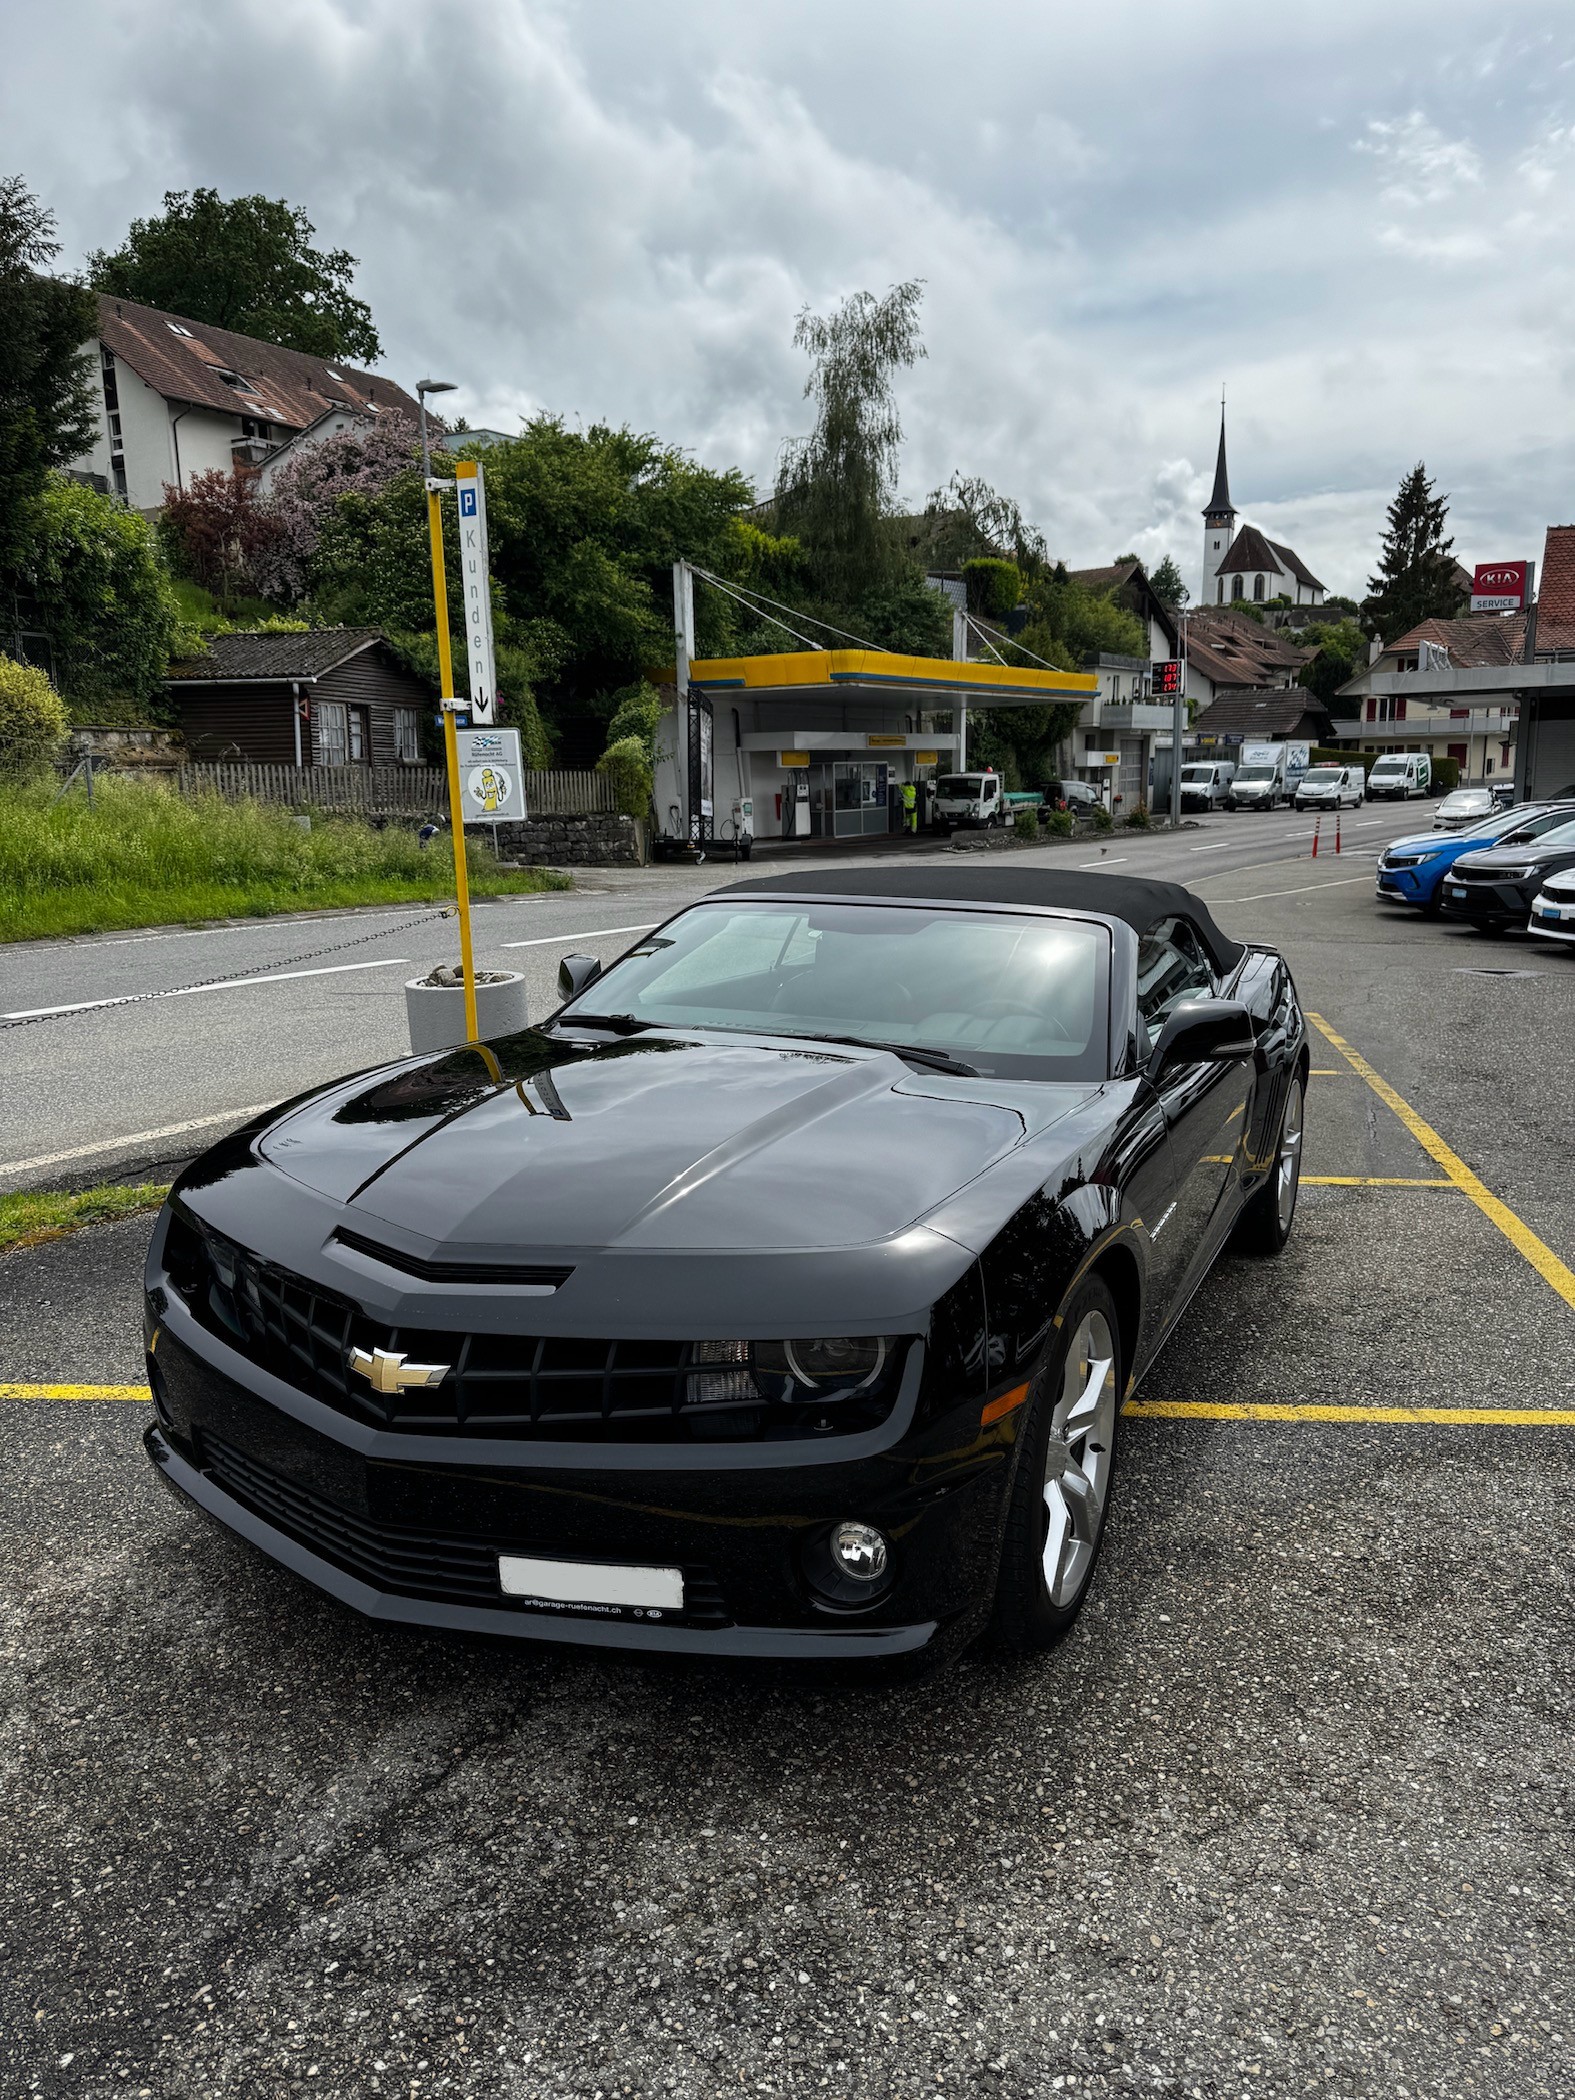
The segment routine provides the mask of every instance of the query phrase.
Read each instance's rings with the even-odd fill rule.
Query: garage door
[[[1534,797],[1555,794],[1575,785],[1575,709],[1569,702],[1559,702],[1539,708],[1532,730],[1534,739],[1530,754],[1529,794]]]

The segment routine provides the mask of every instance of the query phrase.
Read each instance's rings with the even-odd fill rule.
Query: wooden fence
[[[380,816],[447,815],[448,795],[444,768],[428,766],[372,767],[351,765],[302,767],[238,763],[185,764],[172,777],[184,794],[216,793],[230,799],[251,798],[297,807]],[[618,808],[610,779],[598,772],[555,769],[524,773],[528,816],[612,813]]]

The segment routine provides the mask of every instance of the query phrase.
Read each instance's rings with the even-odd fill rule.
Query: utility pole
[[[429,380],[419,381],[420,437],[427,502],[446,765],[460,940],[467,1042],[479,1041],[463,803],[461,795],[455,716],[459,705],[454,690],[440,493],[455,483],[432,477],[426,418],[426,395],[454,390],[454,383]]]
[[[688,563],[680,560],[673,563],[676,709],[675,754],[679,785],[679,833],[686,842],[695,843],[699,809],[691,790],[691,745],[694,726],[690,717],[690,671],[694,634],[694,575]]]
[[[1181,671],[1173,701],[1172,716],[1172,743],[1171,820],[1172,828],[1179,828],[1181,815],[1181,774],[1183,739],[1186,716],[1187,636],[1185,607],[1177,607]]]

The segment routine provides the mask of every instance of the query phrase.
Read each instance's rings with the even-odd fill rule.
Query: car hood
[[[1571,849],[1549,849],[1544,853],[1539,851],[1538,842],[1533,841],[1519,847],[1494,846],[1481,848],[1462,854],[1454,863],[1455,871],[1494,873],[1513,868],[1535,867],[1545,861],[1557,865]]]
[[[1443,850],[1446,843],[1435,830],[1389,841],[1384,849],[1384,855],[1420,852],[1437,852]]]
[[[892,1055],[737,1037],[649,1034],[592,1046],[530,1030],[492,1044],[364,1076],[287,1112],[257,1142],[264,1159],[292,1178],[347,1205],[351,1216],[463,1257],[546,1248],[763,1251],[867,1245],[897,1235],[1096,1091],[1092,1085],[1029,1085],[916,1073]]]

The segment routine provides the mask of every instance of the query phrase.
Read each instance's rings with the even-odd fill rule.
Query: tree
[[[40,273],[59,251],[52,218],[18,176],[0,179],[0,444],[0,575],[14,574],[26,550],[31,509],[52,468],[62,467],[89,449],[98,431],[93,365],[84,348],[97,329],[97,304],[87,290]]]
[[[1323,702],[1337,716],[1354,717],[1359,711],[1356,701],[1337,703],[1337,690],[1351,678],[1367,657],[1367,641],[1359,624],[1348,617],[1335,622],[1313,622],[1298,631],[1297,642],[1318,652],[1298,672],[1296,682]]]
[[[1162,604],[1173,610],[1185,605],[1190,594],[1179,566],[1171,555],[1167,554],[1153,572],[1149,579],[1152,588]]]
[[[20,574],[35,597],[53,643],[57,683],[77,720],[111,720],[144,717],[162,699],[162,681],[172,649],[194,652],[202,647],[201,637],[182,627],[178,605],[151,526],[145,519],[84,484],[53,476],[30,510],[28,558]]]
[[[970,613],[998,622],[1015,610],[1022,598],[1022,573],[1014,562],[992,557],[980,557],[963,563],[963,576]]]
[[[1421,461],[1402,480],[1388,510],[1377,572],[1369,580],[1361,617],[1368,630],[1394,640],[1427,618],[1454,618],[1462,601],[1454,579],[1453,539],[1444,535],[1448,498],[1437,496]]]
[[[223,200],[215,189],[166,192],[162,216],[133,221],[124,244],[113,253],[100,250],[87,257],[92,288],[191,319],[320,356],[374,362],[382,353],[369,307],[351,292],[356,259],[344,250],[319,251],[310,245],[315,229],[301,208],[258,194]]]
[[[267,505],[260,499],[254,473],[215,469],[192,476],[183,488],[165,484],[165,504],[158,521],[159,538],[173,572],[209,591],[217,600],[226,601],[253,587],[259,569],[279,531]]]
[[[970,559],[994,557],[1011,560],[1025,576],[1037,575],[1047,565],[1047,548],[1042,534],[1026,518],[1015,500],[1001,494],[980,477],[953,473],[949,484],[930,493],[922,520],[917,551],[930,566],[940,569],[962,568]]]
[[[893,287],[882,300],[867,292],[854,293],[830,316],[799,314],[794,340],[813,360],[804,395],[816,403],[815,430],[785,447],[777,479],[777,523],[804,544],[814,585],[824,594],[845,603],[888,581],[905,560],[892,520],[902,431],[892,383],[893,375],[926,355],[917,327],[922,285],[912,280]]]
[[[0,654],[0,776],[26,775],[49,763],[67,734],[66,710],[59,695],[42,670]]]

